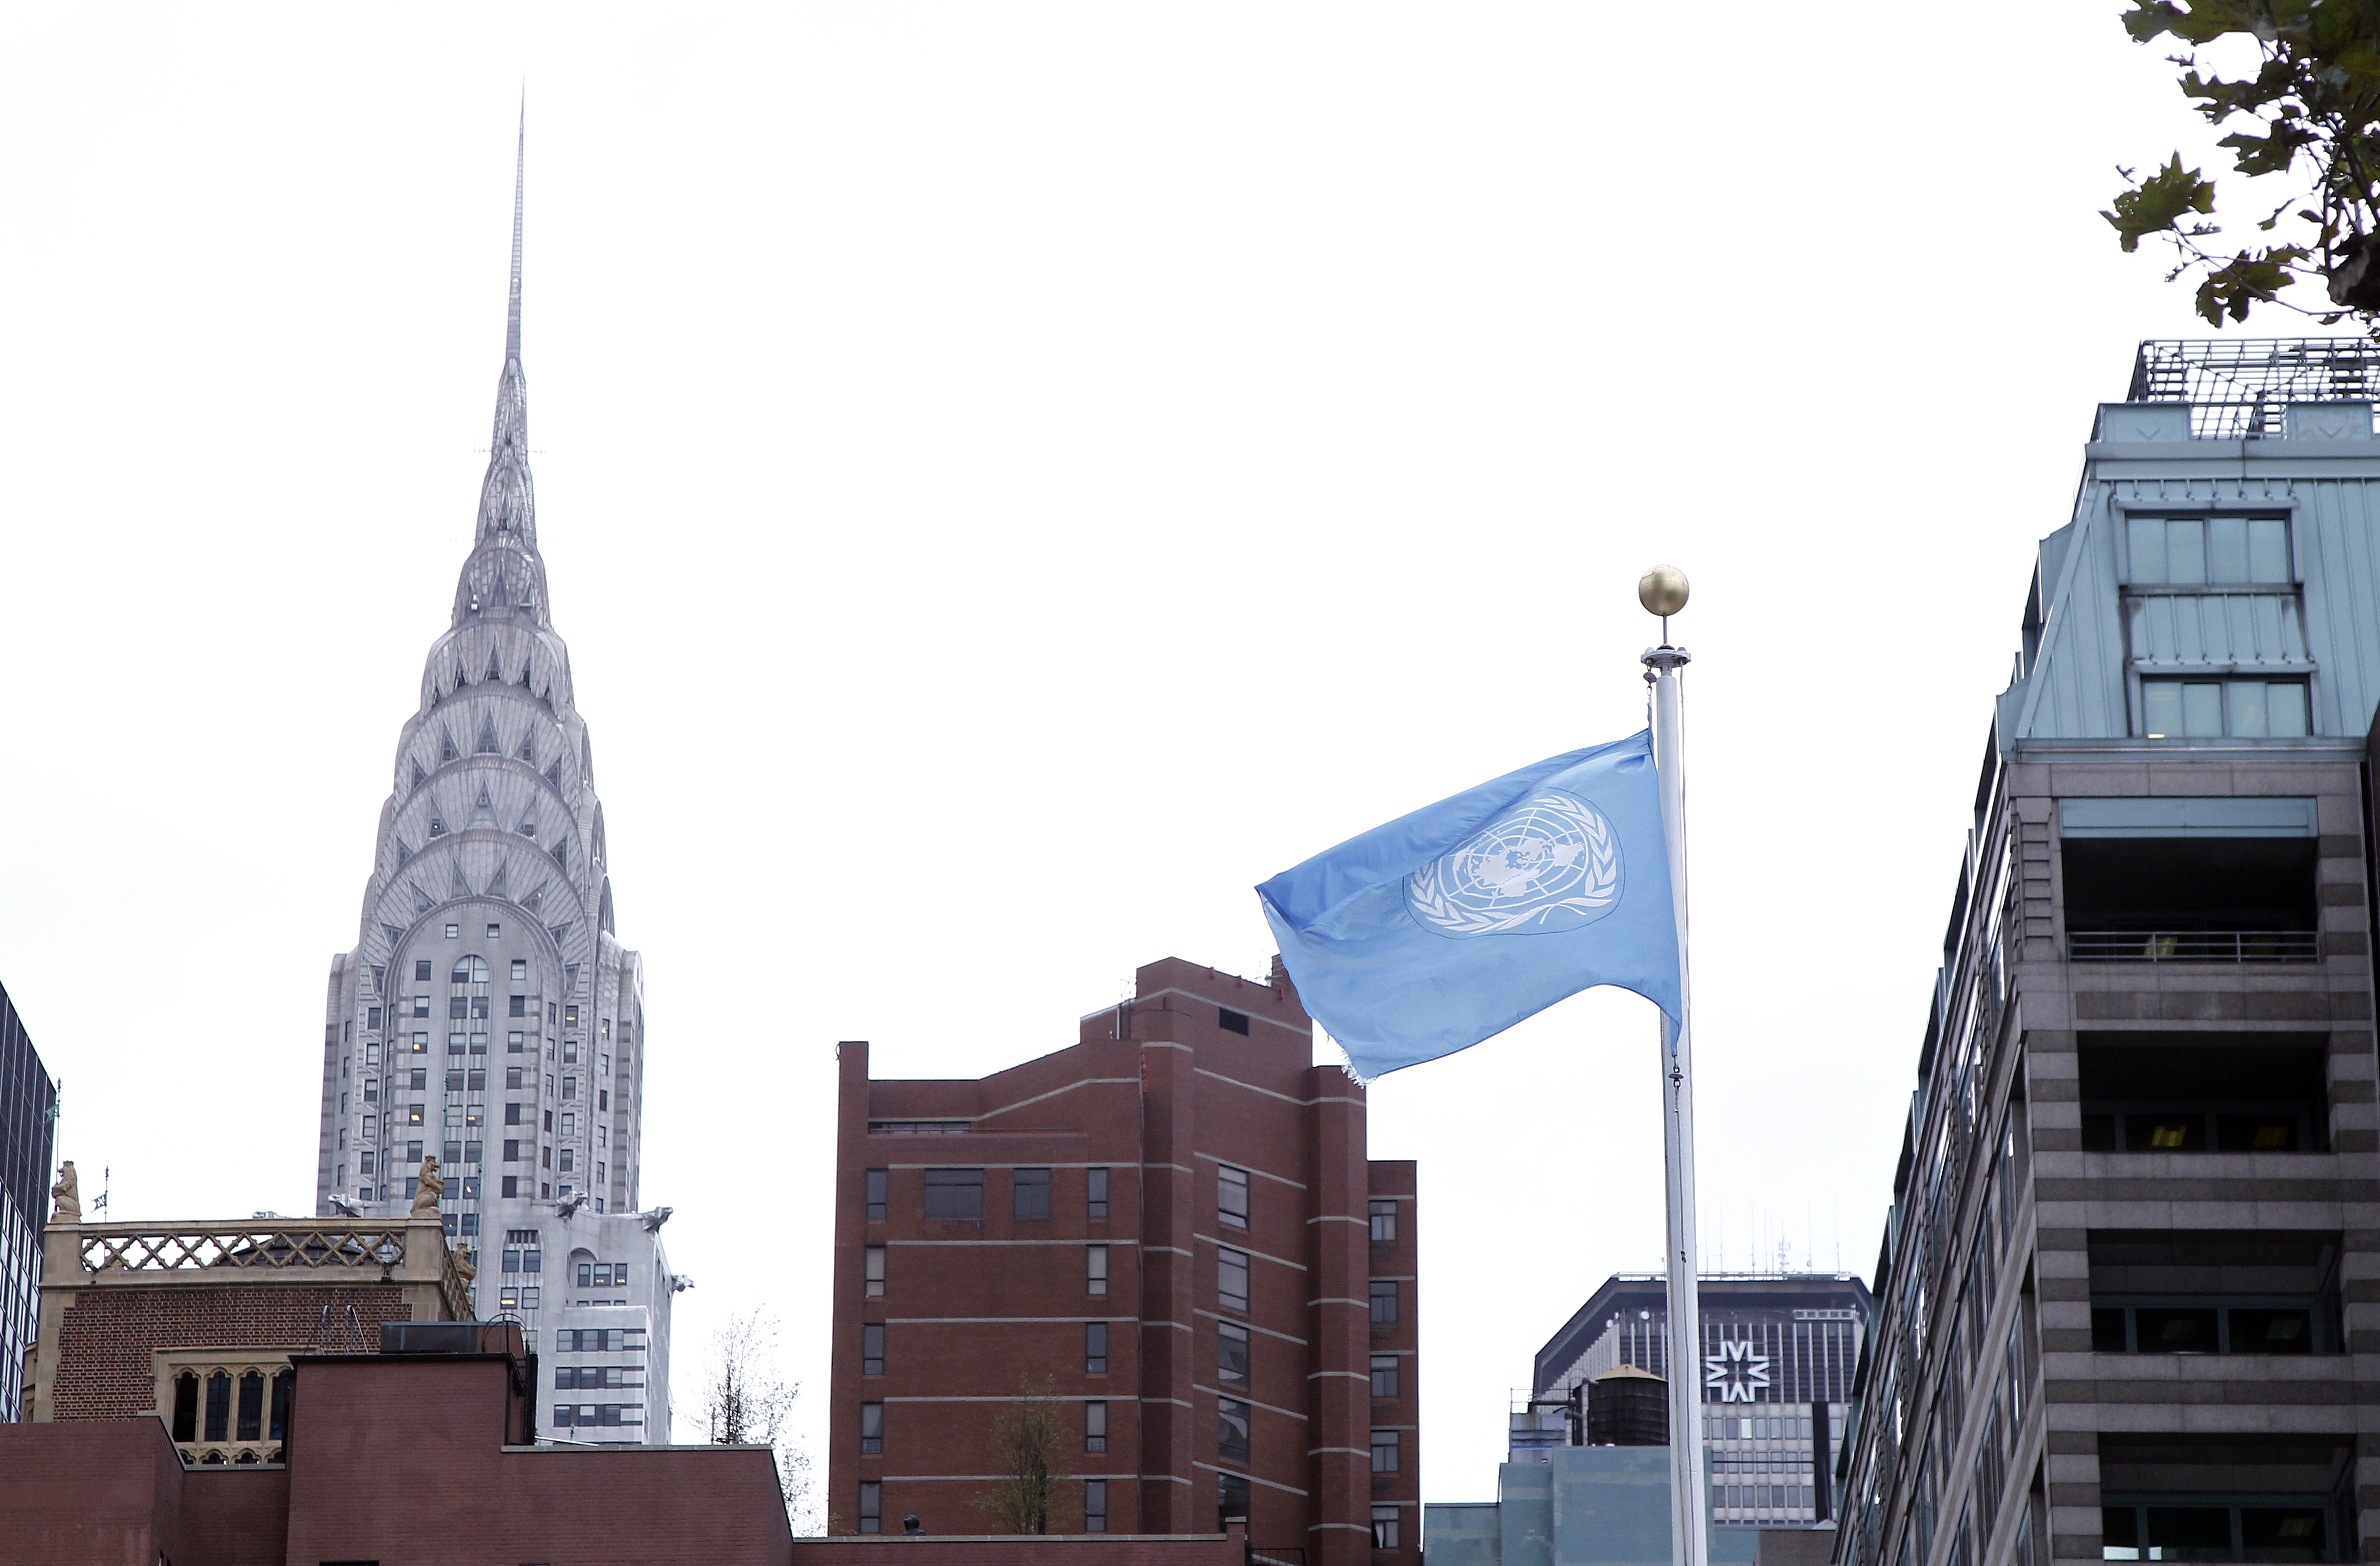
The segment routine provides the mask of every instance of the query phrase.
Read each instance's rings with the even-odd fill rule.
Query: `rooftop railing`
[[[434,1277],[446,1307],[456,1319],[471,1319],[473,1285],[459,1251],[445,1243],[439,1222],[431,1219],[409,1222],[356,1219],[288,1219],[220,1222],[143,1222],[52,1224],[50,1244],[68,1243],[82,1269],[103,1281],[128,1280],[127,1275],[197,1281],[222,1269],[246,1269],[291,1275],[363,1273],[381,1281],[426,1281]],[[67,1258],[53,1252],[53,1268]],[[320,1276],[320,1281],[340,1281],[336,1276]]]
[[[2311,962],[2319,958],[2319,933],[2313,931],[2079,931],[2069,933],[2069,958],[2078,962],[2178,962],[2219,963]]]
[[[2185,403],[2191,406],[2191,433],[2195,439],[2281,438],[2286,434],[2286,409],[2293,404],[2380,400],[2380,344],[2357,336],[2284,339],[2233,338],[2143,341],[2140,344],[2127,401],[2136,403]]]

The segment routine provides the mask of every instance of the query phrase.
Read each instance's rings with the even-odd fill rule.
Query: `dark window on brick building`
[[[1249,1270],[1247,1255],[1233,1249],[1218,1248],[1218,1298],[1228,1308],[1245,1311],[1248,1309]]]
[[[929,1169],[924,1171],[923,1217],[929,1220],[981,1220],[983,1213],[983,1170],[978,1169]]]
[[[1109,1324],[1105,1322],[1090,1322],[1086,1325],[1086,1372],[1089,1374],[1105,1374],[1108,1370]]]
[[[1375,1399],[1395,1399],[1400,1397],[1400,1359],[1395,1354],[1376,1354],[1369,1357],[1371,1395]]]
[[[1393,1429],[1374,1429],[1371,1433],[1371,1471],[1375,1474],[1396,1474],[1401,1472],[1401,1432]]]
[[[1371,1510],[1371,1522],[1374,1548],[1378,1549],[1396,1549],[1400,1548],[1400,1511],[1395,1505],[1376,1505]]]
[[[884,1335],[886,1330],[881,1324],[867,1324],[862,1327],[861,1370],[863,1375],[884,1375],[885,1347]]]
[[[864,1246],[864,1297],[882,1297],[886,1291],[886,1269],[887,1248],[881,1245]]]
[[[1396,1203],[1391,1200],[1372,1200],[1368,1208],[1371,1242],[1375,1244],[1393,1243],[1398,1237]]]
[[[1245,1463],[1250,1462],[1251,1440],[1249,1424],[1249,1407],[1245,1402],[1231,1398],[1218,1398],[1218,1454],[1222,1460]]]
[[[1248,1175],[1245,1171],[1230,1166],[1218,1165],[1218,1218],[1221,1224],[1245,1230],[1248,1226],[1249,1204]]]
[[[1108,1527],[1107,1480],[1085,1480],[1084,1488],[1084,1532],[1088,1533],[1105,1533]]]
[[[881,1169],[869,1169],[865,1171],[865,1184],[866,1219],[871,1221],[883,1220],[887,1217],[888,1171]]]
[[[1109,1293],[1109,1247],[1103,1244],[1086,1246],[1086,1286],[1087,1295],[1103,1296]]]
[[[1013,1195],[1013,1216],[1019,1220],[1048,1220],[1050,1216],[1050,1171],[1047,1169],[1017,1169],[1012,1173]]]
[[[1222,1030],[1245,1036],[1250,1034],[1250,1019],[1249,1014],[1230,1009],[1218,1007],[1218,1024]]]
[[[1245,1524],[1249,1516],[1250,1494],[1249,1482],[1245,1475],[1225,1473],[1218,1475],[1218,1531],[1225,1531],[1229,1524],[1235,1521]]]
[[[863,1454],[875,1454],[883,1451],[882,1428],[883,1403],[880,1402],[863,1402],[860,1406],[860,1450]]]
[[[1106,1168],[1094,1168],[1087,1171],[1086,1180],[1087,1200],[1087,1217],[1091,1220],[1106,1220],[1109,1216],[1110,1171]]]
[[[1105,1401],[1094,1400],[1085,1402],[1085,1451],[1089,1452],[1105,1452],[1108,1449],[1108,1405]]]
[[[1250,1384],[1251,1364],[1251,1340],[1246,1329],[1235,1323],[1218,1322],[1218,1378],[1222,1384],[1244,1387]]]
[[[1373,1280],[1369,1288],[1370,1319],[1375,1326],[1391,1325],[1399,1321],[1399,1287],[1395,1281]]]
[[[880,1483],[871,1481],[859,1484],[858,1511],[857,1515],[858,1532],[862,1534],[877,1534],[881,1532],[880,1519],[881,1511]]]

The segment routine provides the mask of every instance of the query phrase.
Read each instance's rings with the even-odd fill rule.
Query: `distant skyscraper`
[[[602,807],[593,787],[590,735],[576,707],[566,646],[551,623],[526,443],[526,386],[521,357],[521,205],[517,180],[505,354],[474,541],[455,590],[450,628],[430,649],[418,710],[402,727],[355,950],[334,959],[328,986],[317,1210],[398,1214],[409,1203],[425,1154],[441,1159],[447,1230],[480,1254],[479,1308],[490,1315],[501,1298],[530,1326],[565,1306],[606,1309],[605,1327],[654,1345],[637,1396],[583,1397],[591,1420],[638,1439],[648,1414],[666,1439],[666,1316],[673,1285],[652,1225],[593,1221],[638,1208],[645,1033],[641,957],[616,941]],[[574,1335],[596,1324],[573,1315]]]
[[[41,1253],[40,1235],[45,1220],[57,1095],[4,988],[0,989],[0,1423],[22,1418],[20,1378],[25,1352],[34,1329]]]
[[[1826,1521],[1836,1514],[1828,1480],[1840,1446],[1871,1298],[1858,1278],[1837,1274],[1706,1276],[1699,1283],[1702,1339],[1697,1364],[1684,1369],[1701,1384],[1714,1524],[1723,1527],[1791,1526]],[[1666,1378],[1670,1374],[1665,1285],[1659,1275],[1618,1275],[1609,1280],[1536,1354],[1532,1407],[1512,1416],[1512,1459],[1538,1462],[1571,1438],[1568,1417],[1554,1402],[1581,1384],[1625,1365]]]

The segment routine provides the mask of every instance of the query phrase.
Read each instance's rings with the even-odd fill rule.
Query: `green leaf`
[[[2212,213],[2215,203],[2215,187],[2195,170],[2183,169],[2177,152],[2165,166],[2114,199],[2113,209],[2100,213],[2118,232],[2123,251],[2135,251],[2142,237],[2177,230],[2180,220],[2189,212]]]

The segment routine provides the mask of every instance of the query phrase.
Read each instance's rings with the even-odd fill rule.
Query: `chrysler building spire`
[[[657,1239],[639,1222],[645,1034],[641,957],[616,940],[603,809],[593,784],[591,739],[576,702],[567,648],[552,625],[535,529],[520,335],[524,133],[518,149],[504,359],[473,540],[457,585],[450,625],[429,649],[416,709],[401,728],[353,950],[333,959],[326,1014],[316,1208],[398,1218],[409,1210],[425,1157],[439,1159],[445,1184],[438,1204],[450,1235],[482,1251],[476,1307],[561,1331],[592,1327],[653,1346],[643,1389],[621,1403],[555,1404],[541,1424],[618,1426],[601,1439],[642,1439],[644,1410],[665,1439],[667,1272]]]
[[[544,567],[537,550],[533,485],[526,443],[526,379],[521,358],[522,227],[525,178],[525,110],[516,152],[516,171],[505,349],[490,446],[490,462],[482,485],[472,555],[466,563],[457,586],[452,623],[458,627],[475,616],[523,618],[540,627],[550,625]]]

